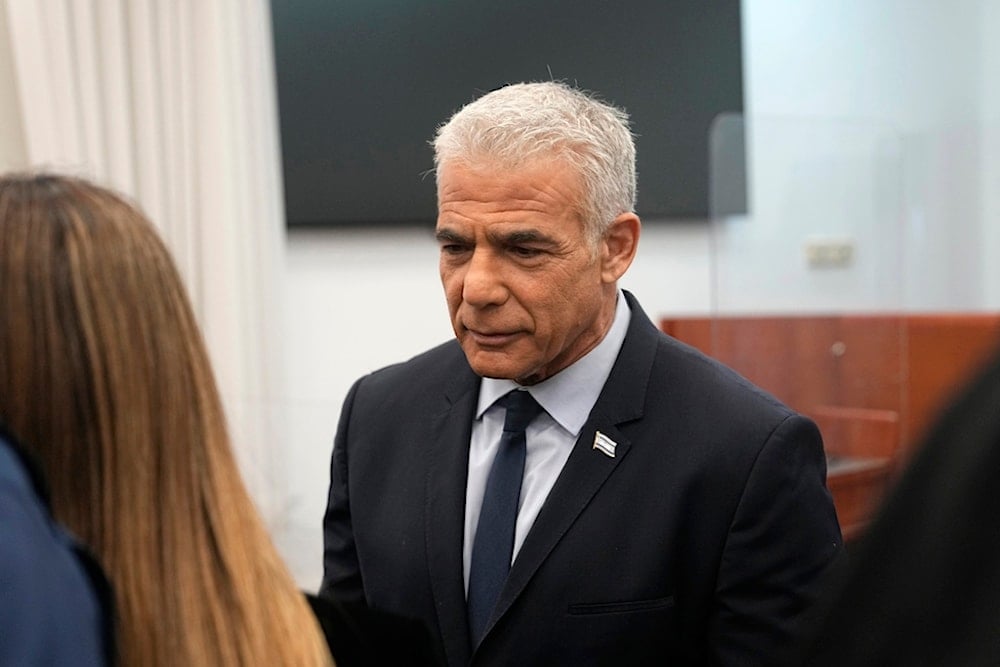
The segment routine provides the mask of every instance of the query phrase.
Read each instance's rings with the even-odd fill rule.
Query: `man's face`
[[[596,249],[588,242],[576,204],[580,201],[578,179],[568,167],[557,162],[543,162],[515,171],[450,164],[442,165],[438,176],[438,216],[436,233],[440,248],[440,271],[454,331],[472,368],[481,376],[512,379],[524,384],[534,384],[567,367],[599,343],[613,319],[617,280],[604,269],[606,254],[601,243]]]

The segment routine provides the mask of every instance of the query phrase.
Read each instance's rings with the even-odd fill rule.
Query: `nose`
[[[501,268],[497,259],[488,249],[477,247],[467,266],[463,282],[462,300],[474,307],[483,307],[502,303],[506,299],[507,291],[504,285]]]

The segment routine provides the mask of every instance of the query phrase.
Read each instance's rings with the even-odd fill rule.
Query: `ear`
[[[626,272],[633,260],[637,249],[641,226],[640,220],[635,213],[621,213],[612,223],[606,232],[601,242],[602,279],[607,283],[615,283]]]

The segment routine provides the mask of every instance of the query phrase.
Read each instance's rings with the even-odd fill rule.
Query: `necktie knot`
[[[503,430],[510,433],[517,432],[523,432],[531,421],[542,412],[542,408],[527,390],[513,390],[501,399],[501,403],[506,408],[506,412]]]

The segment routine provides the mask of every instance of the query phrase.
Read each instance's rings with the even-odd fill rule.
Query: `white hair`
[[[567,164],[579,174],[582,200],[579,205],[584,227],[592,242],[596,243],[618,215],[634,211],[636,196],[635,147],[626,112],[564,83],[552,81],[512,84],[493,91],[466,105],[439,127],[433,143],[437,173],[447,163],[480,164],[515,169],[539,160],[555,159]]]

